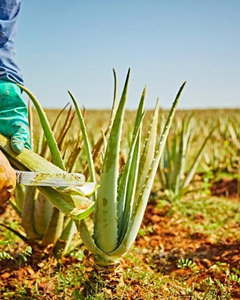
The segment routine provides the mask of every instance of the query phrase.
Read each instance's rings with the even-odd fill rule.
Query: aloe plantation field
[[[114,71],[114,90],[112,111],[95,111],[82,108],[80,102],[69,91],[69,103],[61,110],[44,110],[34,95],[24,88],[30,99],[31,107],[29,116],[33,149],[17,155],[12,152],[7,138],[0,136],[0,147],[15,168],[22,170],[56,172],[73,172],[85,174],[86,183],[79,187],[53,187],[17,186],[14,197],[0,208],[0,299],[144,299],[240,299],[240,109],[182,111],[176,107],[184,96],[185,82],[180,88],[169,111],[163,110],[157,100],[155,109],[151,111],[144,109],[146,89],[142,91],[136,111],[125,110],[130,73],[128,73],[124,87],[118,91],[116,75]]]

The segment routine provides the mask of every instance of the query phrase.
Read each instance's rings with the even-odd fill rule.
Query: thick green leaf
[[[158,112],[159,108],[158,105],[158,101],[157,101],[153,116],[150,125],[148,129],[148,134],[144,144],[143,151],[141,155],[139,168],[138,177],[137,190],[136,194],[136,198],[138,198],[149,171],[152,161],[154,157],[156,144],[157,135],[158,117]]]
[[[67,225],[62,232],[62,233],[55,245],[54,250],[55,255],[58,257],[66,254],[69,253],[70,247],[73,237],[77,230],[75,223],[72,219],[68,219],[68,223]]]
[[[117,197],[118,207],[118,243],[120,242],[124,234],[128,219],[131,214],[133,197],[135,197],[135,193],[136,187],[138,170],[140,154],[141,132],[141,126],[144,114],[143,115],[143,110],[146,91],[146,87],[142,94],[136,116],[131,144],[126,164],[122,175],[119,181],[118,193]]]
[[[35,200],[34,211],[33,218],[34,228],[38,235],[42,236],[43,237],[47,230],[52,214],[53,206],[51,202],[41,193],[37,190],[37,196]],[[27,211],[26,209],[26,213],[27,215]]]
[[[68,92],[74,104],[78,118],[80,126],[82,132],[85,150],[87,157],[89,172],[90,175],[89,180],[95,182],[96,182],[96,174],[94,164],[92,157],[92,152],[91,147],[87,133],[85,124],[83,116],[76,100],[72,93],[69,90]]]
[[[56,207],[54,207],[52,213],[52,214],[48,228],[41,242],[42,245],[45,246],[52,244],[54,245],[57,241],[61,235],[62,233],[63,228],[64,216]]]
[[[196,169],[203,154],[203,151],[208,141],[211,137],[215,128],[213,128],[210,133],[208,137],[205,139],[198,152],[186,177],[184,181],[183,181],[181,185],[181,189],[186,189],[187,187],[190,183],[195,173]]]
[[[115,249],[118,243],[117,199],[118,176],[120,143],[126,102],[129,79],[130,71],[129,71],[126,79],[124,88],[114,119],[113,124],[110,131],[103,163],[102,170],[100,177],[100,185],[98,192],[95,211],[94,226],[95,231],[94,233],[97,246],[105,252],[109,252]]]
[[[140,227],[148,200],[154,179],[159,163],[166,141],[173,119],[179,99],[183,89],[186,83],[184,83],[181,87],[177,95],[169,113],[163,132],[158,143],[154,158],[151,165],[140,195],[136,202],[132,215],[131,219],[129,222],[126,234],[122,242],[116,250],[112,251],[109,255],[118,256],[122,255],[128,251],[133,243],[136,237]]]
[[[37,111],[46,139],[49,146],[50,151],[52,155],[53,162],[63,170],[65,170],[64,164],[59,150],[55,139],[49,123],[47,119],[46,115],[40,104],[37,100],[36,98],[26,87],[19,85],[20,88],[27,93],[27,94],[33,103]]]
[[[28,237],[32,239],[39,239],[40,237],[40,235],[35,231],[34,220],[34,209],[35,201],[37,197],[38,192],[36,188],[34,187],[26,187],[25,198],[21,212],[21,223]]]

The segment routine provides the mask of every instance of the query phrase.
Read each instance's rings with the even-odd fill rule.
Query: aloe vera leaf
[[[57,241],[54,247],[54,252],[57,257],[65,255],[68,253],[72,239],[77,230],[75,223],[72,219],[70,219],[67,225],[62,232],[61,236],[60,237]]]
[[[143,151],[141,155],[139,167],[138,176],[137,190],[136,197],[138,198],[139,195],[141,191],[142,186],[145,180],[149,170],[152,161],[154,156],[156,144],[157,131],[158,121],[158,99],[156,105],[154,112],[150,125],[148,129],[148,134],[146,139],[144,145]]]
[[[131,161],[131,165],[130,167],[127,185],[126,197],[125,202],[122,222],[118,245],[120,245],[123,239],[128,227],[129,223],[129,221],[131,218],[134,205],[134,201],[136,200],[136,196],[137,178],[136,174],[138,173],[140,154],[140,147],[141,143],[140,139],[140,135],[138,133],[136,143],[134,146],[133,157]]]
[[[108,129],[110,131],[113,124],[114,119],[117,111],[118,104],[117,91],[118,90],[117,83],[117,77],[115,69],[113,69],[114,81],[114,90],[113,103],[111,111],[110,123]]]
[[[106,136],[108,133],[108,129],[104,130],[101,130],[101,135],[97,142],[94,146],[92,154],[93,160],[96,168],[98,168],[100,164],[102,164],[103,159],[106,149],[107,141]],[[87,173],[86,174],[87,176]]]
[[[141,155],[138,174],[138,179],[135,198],[138,199],[142,191],[142,188],[148,176],[149,170],[151,166],[152,162],[154,158],[156,145],[157,136],[158,118],[158,113],[159,107],[158,100],[157,100],[155,108],[148,131],[148,135],[144,143],[144,147],[143,151]],[[135,206],[137,202],[135,200],[134,205]]]
[[[102,157],[102,161],[103,161],[105,153],[106,153],[107,145],[107,140],[106,136],[103,131],[101,131],[102,133],[103,146]]]
[[[52,214],[53,206],[51,202],[41,193],[38,193],[38,196],[35,201],[34,210],[34,228],[37,233],[42,236],[44,235],[47,230]]]
[[[20,163],[17,161],[6,152],[6,150],[4,150],[1,146],[1,137],[2,137],[0,133],[0,149],[2,148],[2,150],[6,153],[4,153],[7,158],[13,167],[17,168],[19,170],[23,171],[27,171],[28,169],[28,168],[24,166]]]
[[[17,162],[23,166],[24,167],[32,171],[44,172],[55,173],[63,172],[63,170],[40,156],[32,151],[27,149],[24,149],[21,153],[17,154],[12,150],[9,138],[6,137],[0,134],[0,146],[4,152],[5,152]]]
[[[20,212],[22,211],[23,203],[24,203],[25,191],[25,187],[21,184],[17,184],[14,193],[15,202],[17,207]]]
[[[119,179],[117,200],[118,204],[118,233],[119,239],[118,244],[120,241],[124,233],[125,229],[125,223],[127,220],[129,215],[131,215],[132,203],[132,193],[135,197],[135,193],[136,187],[138,170],[140,155],[141,132],[142,126],[142,122],[144,115],[143,111],[146,91],[146,88],[144,88],[140,101],[136,116],[132,138],[132,140],[130,143],[130,148],[125,166],[124,167],[123,173]]]
[[[105,135],[107,134],[108,130],[108,129],[104,130],[101,130],[102,135],[99,138],[95,144],[92,150],[92,157],[96,170],[97,168],[97,166],[102,156],[105,149],[105,139],[106,141]],[[84,167],[84,171],[83,173],[87,179],[89,176],[88,163],[86,163]]]
[[[30,143],[32,147],[33,148],[34,148],[33,137],[34,136],[33,129],[33,113],[31,105],[31,103],[32,102],[28,101],[28,118],[29,122],[30,138]]]
[[[186,166],[186,162],[189,148],[191,145],[192,140],[195,132],[194,127],[194,121],[191,114],[186,123],[184,136],[183,143],[183,156],[181,162],[182,167],[181,169],[181,173],[179,174],[179,178],[180,178],[179,182],[182,181],[185,172]]]
[[[174,134],[172,146],[170,140],[171,140],[170,133],[167,140],[168,146],[168,150],[169,148],[168,154],[169,154],[168,158],[169,174],[169,182],[170,186],[172,185],[172,181],[171,176],[173,174],[175,165],[176,157],[178,152],[178,148],[179,138],[177,134]],[[178,123],[176,123],[174,127],[173,125],[173,131],[177,131],[178,129]]]
[[[40,237],[35,230],[34,225],[34,206],[35,202],[38,192],[36,188],[34,187],[26,187],[25,198],[25,200],[23,204],[21,216],[21,223],[27,235],[30,239],[40,239]]]
[[[187,121],[185,128],[183,128],[182,143],[182,151],[181,149],[182,155],[180,159],[180,167],[179,174],[177,174],[176,186],[177,188],[177,193],[178,195],[180,193],[180,189],[181,183],[183,179],[185,171],[186,161],[188,146],[190,142],[191,138],[192,130],[190,122]]]
[[[48,228],[46,233],[45,233],[43,238],[41,242],[41,245],[46,246],[52,244],[54,245],[57,241],[61,235],[63,227],[64,217],[63,213],[60,211],[55,207],[54,206],[52,213],[52,214]]]
[[[171,153],[170,155],[169,139],[167,139],[164,151],[162,158],[163,166],[163,170],[166,181],[166,185],[162,187],[164,187],[164,189],[167,189],[169,186],[169,181],[170,165],[170,157]]]
[[[68,215],[74,219],[79,220],[86,217],[92,213],[94,209],[94,202],[91,200],[85,197],[79,195],[75,195],[71,196],[65,193],[61,193],[58,191],[48,187],[38,187],[38,188],[52,203],[52,204],[60,210],[66,215]],[[73,201],[74,205],[71,205]]]
[[[130,148],[130,152],[129,152],[127,161],[124,167],[124,170],[119,181],[117,200],[118,204],[118,236],[120,240],[125,227],[125,223],[127,219],[127,215],[131,214],[131,210],[132,196],[133,192],[135,194],[137,178],[136,174],[137,174],[138,170],[140,154],[140,147],[139,142],[140,144],[139,131],[135,136]],[[140,131],[141,120],[143,119],[139,119],[139,124],[136,125]],[[134,175],[132,174],[134,171]]]
[[[21,153],[17,154],[12,150],[11,145],[9,139],[0,134],[0,148],[10,156],[15,161],[28,169],[28,170],[41,172],[58,173],[63,171],[59,168],[30,150],[24,149]],[[55,206],[59,209],[66,214],[70,214],[74,212],[74,217],[79,218],[84,217],[92,212],[93,208],[93,203],[90,199],[89,206],[90,207],[86,207],[86,203],[83,203],[82,209],[80,203],[78,208],[75,208],[74,200],[76,196],[70,196],[66,194],[61,193],[58,191],[50,187],[37,187],[53,204]],[[84,208],[86,211],[84,212]]]
[[[17,204],[13,202],[11,198],[8,200],[10,204],[13,208],[19,217],[21,217],[21,210],[15,205]]]
[[[124,116],[127,93],[130,73],[129,69],[127,76],[121,98],[109,135],[106,151],[104,158],[101,175],[100,176],[100,185],[98,192],[95,210],[94,227],[95,231],[94,233],[97,246],[105,252],[112,251],[117,246],[118,240],[117,204],[117,197],[118,177],[120,142]],[[105,239],[107,235],[108,239]]]
[[[74,218],[79,220],[83,218],[84,216],[88,216],[94,209],[94,202],[88,198],[84,196],[77,194],[79,195],[73,195],[72,198],[76,207],[71,213],[70,216]]]
[[[158,175],[159,175],[158,177],[161,185],[163,189],[165,189],[167,182],[166,184],[166,179],[163,166],[163,160],[161,160],[158,168]]]
[[[228,123],[228,130],[230,134],[232,140],[235,145],[237,146],[239,142],[238,143],[237,132],[236,128],[233,123]]]
[[[30,242],[29,241],[26,236],[21,233],[18,231],[12,228],[11,227],[4,224],[0,223],[0,227],[1,226],[7,229],[13,233],[26,243]]]
[[[72,202],[74,202],[72,198],[76,196],[71,196],[57,192],[57,191],[49,187],[38,187],[39,190],[44,194],[47,199],[51,201],[54,206],[55,206],[65,214],[77,219],[84,217],[92,212],[92,210],[91,206],[93,206],[93,204],[91,200],[89,200],[89,204],[88,208],[84,202],[81,208],[80,204],[77,208]]]
[[[78,230],[80,233],[81,238],[88,249],[93,255],[95,263],[95,264],[100,265],[105,265],[109,266],[110,265],[119,262],[120,257],[116,256],[110,256],[99,248],[98,247],[95,242],[92,238],[86,224],[85,220],[82,220],[79,222],[76,221],[76,223]]]
[[[169,137],[166,142],[163,154],[160,161],[160,164],[162,160],[162,169],[164,173],[166,180],[166,186],[164,186],[164,188],[168,187],[169,182],[169,178],[170,166],[169,167],[170,159],[170,152],[169,141]]]
[[[169,177],[169,185],[168,189],[172,191],[174,197],[178,193],[179,181],[181,180],[180,175],[183,171],[182,170],[183,166],[182,161],[183,163],[183,156],[185,155],[184,150],[184,145],[185,121],[183,121],[183,125],[179,135],[178,132],[175,132],[174,141],[174,147],[172,147],[176,150],[174,151],[174,155],[171,160],[173,163],[172,173],[171,171]]]
[[[36,109],[43,129],[45,136],[47,142],[51,153],[53,162],[62,169],[65,170],[65,167],[58,147],[49,123],[44,111],[34,95],[24,87],[20,87],[28,94],[29,97],[32,101]],[[58,235],[59,229],[61,232],[61,225],[60,225],[63,219],[63,214],[55,208],[53,210],[52,218],[50,219],[49,226],[45,235],[44,236],[43,241],[42,239],[43,244],[47,242],[52,243],[56,234]],[[55,228],[54,225],[58,225]]]
[[[170,133],[166,142],[166,147],[164,151],[167,150],[167,159],[168,159],[167,163],[168,167],[168,180],[169,186],[168,184],[168,189],[174,190],[175,180],[175,176],[177,172],[176,167],[179,163],[180,153],[179,144],[182,144],[179,141],[178,130],[179,132],[178,128],[179,126],[177,121],[175,125],[174,123],[173,126],[172,130]],[[172,132],[173,137],[172,138],[172,143],[171,140],[171,134]]]
[[[78,118],[80,126],[82,133],[84,144],[85,150],[87,157],[89,171],[90,175],[89,180],[92,181],[96,182],[96,176],[95,169],[91,153],[91,148],[85,125],[83,116],[76,100],[72,93],[69,90],[68,92],[74,104]]]
[[[39,155],[47,159],[49,158],[49,150],[47,142],[45,138],[44,139],[44,134],[43,131],[40,137],[38,149],[37,153],[41,154]],[[69,104],[68,102],[63,109],[58,113],[56,119],[55,119],[53,124],[51,128],[53,133],[54,134],[55,134],[61,117],[64,112]]]
[[[102,131],[102,135],[101,136],[95,145],[92,151],[92,158],[95,163],[98,161],[102,153],[102,148],[104,148],[103,154],[104,152],[105,154],[106,146],[106,136],[108,136],[108,134],[111,128],[116,112],[118,104],[117,91],[117,78],[115,69],[113,69],[114,81],[114,88],[113,103],[111,111],[110,122],[108,127],[106,130]],[[87,171],[84,171],[84,176],[85,174],[87,178],[88,173]]]
[[[154,159],[153,158],[151,166],[149,172],[142,190],[142,192],[137,200],[137,205],[135,205],[127,231],[121,243],[118,248],[107,254],[113,256],[118,256],[122,255],[128,251],[133,243],[136,237],[140,227],[151,189],[157,169],[166,141],[173,119],[179,99],[186,82],[184,82],[179,91],[172,106],[167,119],[163,132],[160,137]]]
[[[138,133],[139,132],[140,124],[142,124],[142,121],[145,114],[144,111],[144,106],[146,94],[147,87],[145,86],[141,95],[140,101],[139,104],[137,111],[134,127],[132,139],[131,143],[133,144],[134,142],[135,137]]]
[[[126,199],[126,195],[128,187],[128,183],[127,185],[130,170],[133,156],[135,150],[135,146],[137,142],[138,136],[138,135],[144,114],[143,115],[143,110],[146,92],[146,88],[145,88],[142,93],[136,116],[134,127],[133,134],[127,161],[122,175],[121,174],[121,178],[119,181],[117,200],[118,204],[118,223],[119,235],[121,234],[120,232],[122,228],[122,221],[125,203]],[[135,172],[135,178],[136,176],[137,172],[136,174]]]
[[[205,138],[205,139],[197,154],[191,167],[184,181],[181,186],[181,189],[186,189],[187,187],[190,183],[194,175],[199,162],[202,156],[203,152],[204,149],[208,141],[211,137],[215,129],[214,127],[209,134],[207,138]]]
[[[163,154],[160,160],[158,170],[159,179],[161,186],[164,190],[167,188],[168,184],[168,172],[167,167],[168,169],[167,160],[167,155],[168,149],[169,137],[166,142],[166,143]],[[160,137],[163,130],[163,125],[164,127],[163,120],[165,118],[161,117],[160,128]]]
[[[85,220],[81,220],[79,221],[75,221],[75,223],[82,239],[84,243],[90,252],[94,255],[105,256],[105,253],[99,248],[97,246],[92,238],[87,226]]]
[[[90,196],[97,190],[98,186],[95,182],[87,182],[82,185],[82,186],[58,188],[56,189],[60,192],[67,193],[70,195],[77,195],[86,196],[86,197]]]
[[[32,101],[36,109],[46,138],[52,157],[54,164],[58,165],[62,170],[65,170],[64,164],[62,160],[61,155],[59,150],[55,139],[49,123],[47,119],[46,115],[44,111],[34,95],[29,91],[26,87],[19,85],[20,88],[27,93],[27,94]]]
[[[175,195],[178,195],[180,191],[180,186],[184,175],[185,169],[186,160],[187,152],[187,148],[189,140],[190,135],[190,131],[186,124],[186,128],[187,129],[183,128],[181,136],[180,147],[179,152],[178,163],[179,163],[176,167],[178,170],[178,172],[176,172],[175,183]]]
[[[36,151],[33,152],[35,152],[40,155],[40,156],[45,157],[44,152],[42,155],[43,150],[42,152],[43,148],[44,142],[44,131],[43,133],[42,129],[40,129],[39,132],[37,144]]]

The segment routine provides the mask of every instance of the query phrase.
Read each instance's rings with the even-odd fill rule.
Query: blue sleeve
[[[11,81],[23,84],[23,80],[21,72],[16,62],[16,56],[14,42],[14,37],[16,33],[17,29],[16,23],[20,8],[21,4],[21,0],[0,0],[0,80],[6,80]]]

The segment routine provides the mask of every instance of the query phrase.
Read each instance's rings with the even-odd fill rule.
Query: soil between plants
[[[168,216],[169,204],[159,209],[154,201],[150,201],[147,207],[142,225],[144,233],[138,235],[134,248],[135,254],[139,259],[140,263],[139,267],[147,271],[151,270],[162,275],[167,275],[171,278],[178,279],[187,283],[190,287],[210,277],[219,280],[223,285],[226,280],[226,268],[230,270],[235,269],[240,270],[240,237],[230,238],[216,242],[210,236],[197,232],[193,233],[181,224],[172,223],[172,217]],[[41,268],[27,263],[20,266],[15,261],[9,260],[4,260],[0,261],[0,279],[2,290],[9,291],[9,298],[4,297],[0,294],[0,299],[70,299],[71,298],[62,298],[61,294],[56,295],[55,289],[56,279],[46,281],[42,280],[46,273],[50,274],[55,269],[59,267],[59,262],[53,258],[47,258],[41,264]],[[213,194],[220,196],[226,196],[226,191],[231,198],[237,198],[236,187],[237,182],[233,181],[220,182],[212,188]],[[138,282],[133,282],[129,278],[125,278],[125,284],[131,284],[132,291],[127,293],[127,298],[121,299],[146,299],[146,287],[142,287]],[[178,263],[180,259],[191,259],[195,264],[197,272],[190,268],[179,268]],[[85,268],[86,274],[92,273],[91,256],[85,249],[85,258],[82,262]],[[233,283],[231,291],[231,299],[240,299],[240,283]],[[67,268],[76,263],[76,258],[66,257],[61,263],[61,268]],[[134,267],[134,262],[127,257],[123,259],[123,267],[125,271]],[[109,299],[119,299],[116,291],[110,289],[106,289],[106,295],[109,295]],[[32,289],[37,283],[38,291],[42,296],[38,298],[33,296]],[[21,296],[18,288],[25,285],[25,297]],[[203,216],[199,213],[196,217],[196,222],[201,222]],[[156,295],[153,299],[169,299],[161,297]],[[23,247],[23,243],[20,241],[17,247]],[[187,298],[181,297],[181,299],[195,299],[193,298]],[[10,208],[4,213],[7,214]],[[152,228],[148,232],[147,228]],[[86,285],[82,290],[86,289]]]
[[[227,179],[225,178],[213,183],[211,190],[212,195],[221,197],[222,196],[230,198],[238,198],[240,199],[240,191],[238,193],[238,181],[236,178],[232,179]]]

